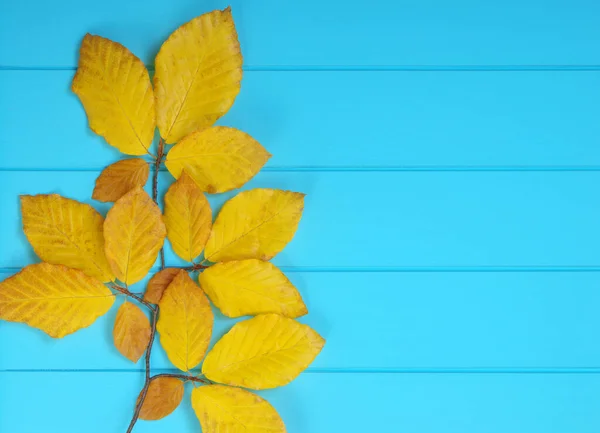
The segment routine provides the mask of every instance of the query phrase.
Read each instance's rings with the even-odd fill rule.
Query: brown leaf
[[[184,385],[182,381],[178,379],[170,377],[160,377],[151,381],[147,391],[146,397],[139,413],[139,418],[145,420],[158,420],[164,418],[175,410],[181,402],[184,394]]]
[[[165,268],[157,273],[149,280],[146,291],[143,299],[154,304],[158,304],[164,292],[168,286],[173,280],[180,270],[179,268]]]
[[[113,337],[115,346],[123,356],[135,363],[139,360],[145,351],[150,341],[151,327],[148,319],[141,309],[132,303],[126,302],[118,309],[113,331]]]
[[[147,162],[139,158],[133,158],[119,161],[106,167],[101,173],[96,182],[92,197],[93,199],[104,202],[114,202],[131,190],[137,186],[143,187],[147,182],[149,175],[149,166]]]

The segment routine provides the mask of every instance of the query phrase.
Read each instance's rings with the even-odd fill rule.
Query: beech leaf
[[[106,283],[115,279],[104,253],[104,238],[103,229],[104,219],[92,206],[53,194],[49,195],[21,196],[21,208],[24,232],[36,253],[43,261],[54,264],[60,264],[80,270]]]
[[[255,259],[227,262],[215,264],[199,274],[199,281],[202,288],[216,306],[228,317],[238,317],[246,315],[255,315],[267,313],[274,313],[294,318],[304,315],[308,312],[304,303],[296,288],[280,270],[273,264]]]
[[[242,77],[242,59],[239,43],[230,8],[221,11],[217,10],[202,15],[184,24],[172,33],[161,47],[155,61],[154,84],[156,95],[157,123],[162,137],[169,143],[175,143],[191,132],[212,126],[232,105],[239,91]]]
[[[93,199],[104,202],[114,202],[131,190],[137,186],[143,187],[147,182],[149,175],[149,166],[147,162],[139,158],[133,158],[119,161],[106,167],[97,179],[92,196]]]
[[[126,301],[119,309],[116,317],[113,332],[113,338],[115,346],[123,356],[135,363],[139,360],[144,353],[150,340],[151,328],[150,323],[147,317],[139,307]]]
[[[263,260],[269,260],[282,250],[293,237],[301,218],[304,205],[304,194],[295,192],[271,189],[255,189],[242,192],[225,203],[214,224],[212,232],[205,249],[205,257],[212,262],[238,260],[252,258]]]
[[[165,291],[159,303],[160,313],[157,328],[160,335],[160,341],[170,361],[179,369],[187,372],[199,364],[202,360],[207,350],[211,337],[214,319],[212,310],[206,296],[185,271],[181,270]]]
[[[81,45],[78,69],[72,83],[72,89],[79,97],[87,114],[90,127],[94,132],[104,137],[108,143],[127,155],[142,155],[148,152],[153,139],[156,122],[154,95],[148,72],[143,63],[124,46],[103,37],[86,34]]]
[[[168,286],[179,272],[181,270],[178,268],[166,268],[156,273],[149,281],[144,296],[144,300],[154,304],[158,304],[164,292]]]
[[[162,247],[166,236],[166,230],[160,210],[157,206],[143,189],[136,187],[118,200],[108,212],[104,225],[105,238],[106,242],[105,247],[106,256],[111,267],[117,278],[129,285],[140,281],[148,272],[156,260],[158,253]]]
[[[28,266],[15,275],[8,278],[0,283],[0,319],[8,321],[25,323],[32,327],[40,329],[52,337],[61,338],[78,330],[89,326],[99,317],[105,314],[110,308],[114,302],[114,294],[97,279],[86,275],[82,271],[64,266],[45,263],[40,263]]]
[[[169,189],[165,195],[165,206],[164,219],[167,230],[167,235],[176,254],[183,259],[191,262],[202,252],[210,234],[212,223],[212,214],[210,206],[204,194],[189,176],[184,172],[181,176]]]
[[[163,418],[172,413],[179,405],[183,399],[184,391],[184,385],[182,381],[176,378],[168,377],[160,377],[151,381],[147,391],[145,399],[139,414],[140,419],[147,420],[158,420]]]
[[[298,376],[318,355],[325,343],[324,339],[311,328],[292,319],[274,314],[265,314],[236,324],[217,342],[204,361],[202,371],[207,378],[220,383],[259,390],[273,388],[286,385]]]
[[[271,156],[261,145],[248,134],[233,128],[219,126],[192,133],[184,138],[168,153],[165,164],[168,169],[174,177],[179,178],[183,171],[190,175],[201,189],[210,193],[219,193],[240,187],[257,174]]]
[[[200,422],[203,433],[286,433],[285,425],[276,411],[270,403],[257,395],[243,389],[220,385],[209,385],[193,389],[191,399],[193,408]]]

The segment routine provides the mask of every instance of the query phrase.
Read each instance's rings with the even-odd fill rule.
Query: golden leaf
[[[184,393],[184,385],[182,381],[176,378],[170,377],[158,377],[150,382],[145,399],[139,414],[139,418],[145,420],[158,420],[163,418],[172,413],[178,407],[182,400]]]
[[[157,123],[162,137],[169,143],[177,142],[191,132],[212,126],[219,118],[229,110],[239,92],[242,75],[242,59],[239,43],[230,8],[221,11],[217,10],[202,15],[181,26],[163,43],[155,60],[154,86],[156,95]]]
[[[209,260],[215,262],[255,258],[263,260],[269,260],[282,250],[293,237],[301,217],[304,205],[304,194],[294,192],[270,189],[255,189],[242,192],[225,203],[214,224],[212,232],[205,249],[205,257]]]
[[[104,253],[104,237],[103,230],[104,218],[91,206],[54,194],[49,195],[21,196],[21,207],[23,222],[23,230],[37,255],[44,261],[54,264],[62,264],[69,267],[81,270],[103,282],[113,281],[114,277]]]
[[[143,63],[124,46],[103,37],[86,34],[81,45],[78,68],[72,83],[72,89],[79,97],[86,111],[91,129],[105,138],[108,143],[127,155],[142,155],[148,152],[153,139],[156,122],[153,91],[148,72]]]
[[[262,398],[246,390],[220,385],[210,385],[192,389],[192,406],[200,422],[203,433],[286,433],[285,425],[271,404]]]
[[[304,303],[298,291],[283,273],[273,264],[255,259],[227,262],[215,264],[199,274],[199,282],[202,288],[216,306],[228,317],[235,317],[268,313],[274,313],[293,318],[301,316],[308,312]]]
[[[214,127],[192,133],[184,138],[168,152],[165,165],[174,177],[179,178],[183,171],[190,175],[201,189],[210,193],[219,193],[240,187],[257,174],[271,156],[260,144],[249,135],[236,129],[227,127]]]
[[[160,210],[157,206],[143,189],[136,187],[118,200],[108,212],[104,225],[106,257],[114,273],[118,279],[129,285],[140,281],[147,273],[154,263],[166,236],[166,230]]]
[[[165,209],[164,218],[167,230],[167,235],[176,254],[183,259],[191,262],[202,252],[210,234],[212,223],[212,214],[210,206],[206,197],[190,177],[184,172],[178,180],[170,187],[165,195]]]
[[[149,281],[143,299],[154,304],[158,304],[164,292],[168,286],[179,272],[181,270],[178,268],[166,268],[156,273]]]
[[[228,333],[221,338],[207,356],[202,367],[203,374],[211,380],[225,384],[260,390],[286,385],[299,375],[318,355],[325,343],[324,339],[311,328],[292,319],[274,314],[266,314],[235,324]]]
[[[147,182],[149,175],[149,164],[142,159],[136,158],[122,160],[110,165],[103,170],[97,179],[93,193],[92,198],[99,201],[106,202],[114,202],[131,190],[137,186],[143,187]]]
[[[181,270],[164,292],[159,304],[160,312],[157,329],[160,334],[160,341],[170,361],[179,369],[183,371],[188,371],[198,365],[202,360],[207,350],[211,337],[214,317],[209,302],[202,290],[196,285],[185,271]]]
[[[125,302],[119,309],[116,317],[113,332],[113,338],[115,346],[121,354],[133,362],[136,363],[144,353],[150,340],[151,329],[149,320],[140,308],[130,302]]]
[[[43,331],[52,337],[59,338],[91,325],[96,319],[106,313],[114,302],[114,294],[98,280],[85,274],[81,271],[64,266],[45,263],[40,263],[25,267],[22,271],[0,283],[0,319],[15,322],[22,322]]]

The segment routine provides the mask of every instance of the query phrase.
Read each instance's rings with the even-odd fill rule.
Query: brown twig
[[[176,378],[184,381],[197,382],[209,385],[213,383],[207,379],[204,379],[193,375],[179,374],[163,373],[151,377],[150,381],[163,377]]]
[[[182,269],[189,272],[192,271],[196,271],[205,269],[209,267],[201,264],[193,264],[192,266],[184,267],[180,268]]]
[[[192,376],[173,374],[162,374],[151,376],[151,368],[150,361],[153,345],[156,335],[156,329],[159,312],[158,306],[149,303],[142,298],[136,297],[133,298],[139,301],[150,309],[151,319],[151,332],[145,356],[145,382],[135,407],[133,415],[126,433],[131,433],[137,421],[151,382],[157,378],[162,377],[176,377],[188,381],[195,381],[208,383],[202,379]],[[158,144],[158,149],[157,156],[154,162],[154,167],[152,187],[153,200],[158,206],[158,177],[160,166],[164,157],[164,141],[161,137]],[[161,247],[160,254],[161,270],[165,268],[164,249]],[[127,290],[129,297],[133,295]]]
[[[160,166],[164,157],[164,139],[160,138],[157,151],[157,156],[154,162],[153,184],[152,189],[153,198],[154,202],[158,205],[158,177]],[[164,249],[161,249],[159,254],[160,254],[161,269],[165,269]]]

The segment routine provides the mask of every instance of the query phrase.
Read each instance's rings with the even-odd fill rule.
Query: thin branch
[[[168,376],[181,378],[184,377],[186,381],[201,381],[207,383],[202,379],[184,375],[170,375],[166,374],[151,376],[151,368],[150,361],[154,342],[156,335],[156,330],[159,311],[158,305],[153,305],[125,289],[128,295],[141,302],[150,309],[151,319],[151,332],[148,345],[146,349],[145,360],[145,382],[136,405],[133,415],[126,433],[131,433],[139,417],[140,412],[146,397],[150,384],[155,378]],[[154,167],[152,187],[153,200],[158,206],[158,176],[160,166],[164,157],[164,141],[161,137],[158,144],[158,149],[157,156],[154,162]],[[160,253],[161,270],[165,269],[164,248],[161,248]]]
[[[185,267],[181,267],[181,269],[188,271],[188,272],[202,270],[207,268],[210,266],[206,266],[201,264],[194,264],[191,266]]]
[[[210,380],[191,375],[181,374],[162,373],[151,377],[150,381],[163,377],[176,378],[185,381],[202,383],[206,385],[209,385],[213,383]]]

